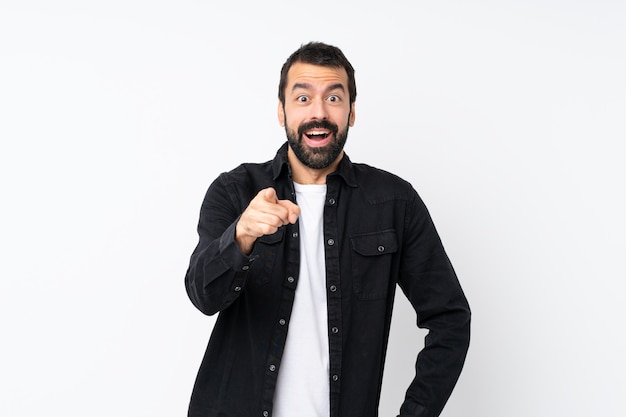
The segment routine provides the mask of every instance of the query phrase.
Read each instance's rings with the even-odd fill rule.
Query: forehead
[[[294,84],[308,84],[315,87],[322,87],[329,85],[342,84],[347,92],[348,82],[348,76],[346,70],[342,67],[334,67],[322,66],[299,62],[295,62],[290,68],[287,74],[287,91],[291,90]]]

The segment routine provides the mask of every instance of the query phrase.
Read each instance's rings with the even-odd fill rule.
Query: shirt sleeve
[[[242,291],[250,265],[254,258],[247,257],[240,250],[235,240],[235,227],[243,209],[235,198],[235,190],[229,188],[226,178],[226,174],[222,174],[211,185],[206,194],[201,208],[198,229],[199,241],[191,256],[189,265],[185,278],[185,284],[188,296],[194,305],[205,314],[212,315],[224,309],[234,302]]]
[[[417,313],[417,325],[428,330],[423,350],[417,356],[415,377],[407,390],[405,400],[400,409],[399,417],[434,417],[439,416],[452,392],[462,370],[469,345],[471,312],[466,298],[427,209],[416,192],[415,198],[408,212],[406,223],[407,228],[404,240],[403,256],[399,280],[399,285]]]

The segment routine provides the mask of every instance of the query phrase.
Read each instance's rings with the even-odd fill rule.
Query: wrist
[[[238,223],[235,229],[235,240],[241,251],[245,255],[249,255],[252,251],[256,237],[246,233],[245,229]]]

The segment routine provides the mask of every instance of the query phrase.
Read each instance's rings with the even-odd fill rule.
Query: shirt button
[[[329,288],[331,292],[336,292],[337,290],[337,286],[335,285],[331,285]]]
[[[334,198],[330,198],[328,201],[330,205],[334,205],[336,204],[336,200]]]
[[[293,238],[297,238],[298,236],[298,232],[293,232],[292,235]]]
[[[335,375],[332,376],[332,381],[337,382],[339,380],[339,376],[335,374]]]
[[[246,265],[245,264],[242,268],[243,271],[245,271],[249,270],[250,266]]]
[[[381,245],[379,246],[377,247],[379,248],[377,248],[380,253],[381,251],[381,253],[385,251],[385,247]]]
[[[240,286],[236,286],[235,288],[234,286],[234,291],[238,292],[241,291],[242,288]]]
[[[327,242],[329,246],[333,246],[335,243],[334,239],[331,238],[330,240],[329,238]]]
[[[289,283],[293,283],[295,281],[294,277],[291,276],[287,278],[287,280]]]
[[[276,366],[272,364],[272,365],[269,366],[269,370],[272,372],[274,372],[276,370]]]
[[[279,322],[280,325],[283,326],[286,324],[286,320],[284,319],[280,319]]]
[[[331,329],[332,333],[337,334],[339,331],[340,330],[336,327],[334,327]]]
[[[269,412],[267,411],[263,411],[263,413],[262,413],[264,417],[268,417],[269,416]]]

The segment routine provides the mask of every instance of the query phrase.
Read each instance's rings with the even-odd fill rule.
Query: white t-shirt
[[[323,214],[326,195],[326,184],[307,185],[295,184],[296,200],[301,210],[299,222],[300,245],[301,249],[299,281],[296,290],[294,303],[289,325],[286,343],[279,371],[274,401],[273,417],[328,417],[330,413],[329,370],[329,357],[325,260],[323,237]]]

